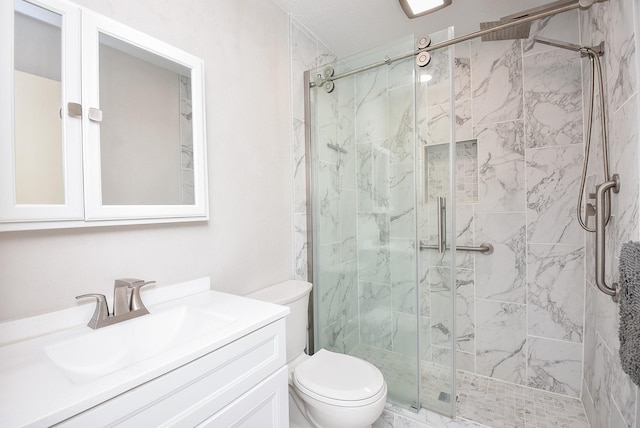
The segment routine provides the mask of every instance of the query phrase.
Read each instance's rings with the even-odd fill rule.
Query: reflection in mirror
[[[191,69],[102,33],[99,37],[99,57],[100,107],[102,114],[100,130],[102,205],[194,205],[193,137],[191,107]]]
[[[63,140],[61,110],[62,105],[61,62],[61,28],[62,18],[58,14],[23,1],[19,0],[15,2],[14,27],[14,134],[16,197],[16,204],[65,204],[64,181]]]

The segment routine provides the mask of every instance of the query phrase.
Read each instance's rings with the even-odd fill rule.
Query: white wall
[[[203,58],[206,66],[206,96],[209,174],[210,222],[203,223],[160,225],[1,233],[0,238],[0,320],[22,317],[75,305],[74,296],[87,292],[111,293],[114,277],[137,276],[163,285],[211,274],[214,289],[240,294],[245,294],[270,284],[292,277],[292,177],[289,138],[290,102],[287,16],[271,2],[260,0],[194,0],[189,2],[148,0],[80,0],[81,4]]]

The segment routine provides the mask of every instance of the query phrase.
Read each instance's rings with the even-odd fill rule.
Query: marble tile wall
[[[476,209],[476,239],[494,243],[496,258],[476,256],[476,298],[485,315],[479,309],[475,372],[519,384],[575,397],[579,396],[582,359],[583,281],[584,236],[575,223],[573,209],[582,159],[582,92],[579,56],[569,51],[542,48],[529,42],[472,43],[472,77],[475,91],[483,96],[473,111],[481,114],[474,131],[478,132],[480,147],[485,140],[490,145],[484,150],[488,175],[480,174],[490,197]],[[487,82],[482,73],[500,51],[502,68],[508,67],[512,85],[495,91],[490,99],[484,97],[483,83],[491,89],[492,74]],[[577,13],[571,12],[540,22],[533,26],[531,37],[539,34],[554,37],[553,27],[562,24],[579,32]],[[480,321],[488,314],[506,322],[483,329]],[[509,337],[509,345],[503,340],[493,345],[489,339],[493,334]],[[502,107],[515,99],[517,106],[507,109]],[[474,67],[477,62],[480,67],[479,78]],[[496,358],[501,351],[506,358]],[[505,273],[502,263],[510,267]],[[576,294],[567,296],[570,290]]]
[[[577,43],[579,39],[579,17],[576,11],[533,23],[530,40],[483,42],[477,39],[455,46],[454,74],[455,78],[456,141],[472,138],[477,140],[478,184],[477,201],[458,203],[456,213],[456,241],[458,245],[492,244],[495,252],[489,256],[458,252],[456,264],[456,318],[455,347],[458,368],[504,381],[580,398],[584,339],[584,233],[576,224],[574,209],[582,165],[583,138],[581,60],[575,53],[532,43],[532,38],[537,34]],[[447,343],[434,313],[442,280],[433,277],[434,263],[428,260],[424,273],[428,290],[421,290],[429,318],[430,332],[425,341],[430,346],[423,358],[446,364]],[[448,138],[448,134],[437,135],[437,126],[421,139],[427,146]],[[442,107],[438,110],[427,108],[426,124],[440,121]],[[436,101],[446,102],[435,81]],[[432,239],[434,234],[422,229],[423,239]],[[439,60],[433,66],[447,67],[446,61]],[[443,263],[436,263],[436,272],[443,272]],[[457,184],[465,178],[457,174]],[[450,339],[453,333],[448,331],[445,338]]]
[[[318,107],[316,132],[318,165],[315,191],[320,197],[317,215],[317,280],[314,286],[314,297],[323,309],[316,314],[317,330],[320,342],[326,348],[345,353],[359,343],[360,323],[358,277],[356,227],[375,228],[380,219],[375,217],[358,219],[356,215],[356,161],[354,95],[354,79],[341,80],[341,90],[328,94],[322,91],[315,93],[318,97],[314,105]],[[291,130],[294,189],[294,223],[293,239],[295,256],[294,279],[308,280],[307,255],[307,212],[304,95],[303,75],[306,70],[320,68],[336,60],[335,55],[301,25],[290,18],[290,43],[292,99],[292,126]],[[390,292],[369,286],[365,292],[390,302]],[[384,333],[377,340],[383,344],[390,340],[392,325],[390,320]],[[390,277],[390,273],[382,270],[368,269],[365,276],[373,277],[377,275]],[[363,319],[370,319],[376,309],[370,305],[362,310]],[[385,193],[375,195],[377,199],[368,203],[385,204]],[[376,255],[383,259],[389,256],[382,251]],[[343,150],[334,150],[326,144],[339,147]],[[384,241],[388,242],[388,237],[378,237]]]
[[[293,216],[294,231],[293,235],[294,249],[294,279],[307,280],[307,212],[305,140],[304,87],[304,72],[334,61],[336,56],[314,36],[292,18],[290,18],[289,27],[289,34],[291,69],[291,105],[292,113],[291,134],[293,178],[294,182],[293,191]]]
[[[640,240],[638,217],[639,196],[638,191],[639,138],[638,131],[638,60],[637,55],[640,5],[634,0],[621,0],[596,4],[581,15],[582,40],[584,44],[595,45],[604,40],[606,53],[602,58],[605,74],[604,84],[611,173],[619,173],[621,180],[620,192],[612,198],[612,218],[606,232],[607,247],[606,276],[608,285],[618,280],[618,258],[622,243]],[[639,427],[640,423],[638,400],[639,394],[638,388],[621,369],[619,356],[618,323],[618,306],[596,288],[594,280],[595,260],[593,249],[586,252],[586,276],[584,350],[584,367],[582,381],[582,398],[591,426],[598,428],[621,427]],[[598,111],[594,125],[591,153],[593,161],[589,170],[585,193],[593,192],[596,185],[604,181],[600,163],[602,158],[600,115]],[[588,65],[583,62],[583,77],[586,95],[590,92],[590,73]],[[593,234],[587,234],[587,249],[592,248],[594,241]],[[600,94],[596,91],[598,101]]]

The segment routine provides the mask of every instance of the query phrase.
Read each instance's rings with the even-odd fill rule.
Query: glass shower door
[[[388,386],[388,401],[407,408],[418,407],[418,382],[417,251],[415,169],[416,165],[414,113],[415,105],[413,58],[336,80],[334,92],[328,93],[321,88],[312,88],[312,202],[314,230],[315,349],[323,348],[356,356],[371,362],[382,371]],[[332,65],[338,73],[377,61],[386,55],[402,53],[413,49],[413,39],[390,47],[384,47]],[[312,80],[325,72],[323,68],[312,74]]]
[[[388,401],[405,408],[426,407],[449,415],[453,414],[453,322],[452,251],[420,250],[420,243],[436,242],[437,224],[441,225],[441,242],[451,242],[452,208],[450,182],[426,180],[428,173],[436,173],[426,165],[431,161],[441,176],[449,176],[451,133],[435,137],[440,129],[450,130],[451,107],[450,102],[450,63],[434,54],[437,74],[428,83],[412,57],[335,80],[334,90],[328,93],[320,84],[311,89],[311,201],[313,229],[314,335],[316,351],[321,348],[356,356],[372,363],[382,371],[388,386]],[[415,49],[413,39],[331,64],[337,74]],[[444,201],[447,211],[438,223],[432,201]],[[311,73],[312,81],[332,73],[323,67]],[[419,398],[426,395],[436,397],[435,403]]]
[[[455,397],[455,276],[455,237],[452,231],[456,230],[454,189],[455,181],[453,165],[456,161],[455,126],[456,113],[454,107],[453,88],[454,84],[452,47],[431,51],[431,61],[425,68],[416,68],[416,92],[417,142],[419,149],[421,171],[419,183],[419,234],[421,246],[419,261],[420,277],[420,330],[421,334],[420,359],[420,398],[422,407],[449,416],[454,415]],[[434,44],[454,36],[449,29],[431,35]]]

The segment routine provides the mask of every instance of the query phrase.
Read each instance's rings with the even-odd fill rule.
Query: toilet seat
[[[372,364],[354,357],[322,349],[295,368],[293,372],[293,384],[302,393],[319,401],[337,406],[348,407],[366,406],[379,400],[381,396],[386,394],[385,382],[381,372]]]

